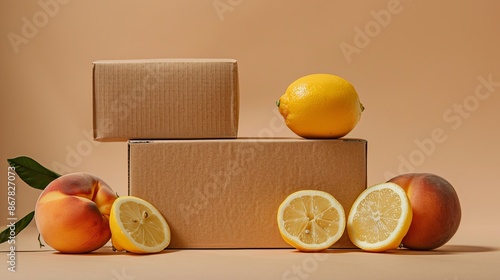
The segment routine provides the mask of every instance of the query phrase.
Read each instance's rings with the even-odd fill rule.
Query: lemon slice
[[[121,196],[115,200],[112,206],[110,214],[110,226],[112,237],[112,243],[114,248],[118,251],[124,250],[135,253],[156,253],[165,249],[171,241],[170,229],[166,221],[159,211],[150,203],[142,199],[131,196]]]
[[[346,222],[345,213],[341,204],[331,195],[323,191],[311,190],[303,190],[291,194],[285,199],[279,207],[277,215],[277,219],[279,231],[284,240],[290,245],[301,251],[321,251],[330,247],[339,240],[345,230]]]
[[[366,251],[379,252],[395,249],[399,247],[410,226],[412,218],[412,210],[410,202],[404,190],[399,186],[393,183],[383,183],[371,187],[362,192],[352,205],[348,218],[347,225],[348,235],[353,244]]]

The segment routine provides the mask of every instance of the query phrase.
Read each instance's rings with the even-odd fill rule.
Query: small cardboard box
[[[165,217],[171,228],[172,238],[169,248],[289,248],[279,234],[276,218],[278,208],[282,201],[291,193],[302,189],[314,189],[326,191],[331,194],[342,204],[347,215],[353,202],[366,187],[366,169],[367,141],[357,139],[344,139],[316,140],[295,138],[285,139],[245,139],[239,138],[231,140],[183,140],[161,141],[129,141],[129,193],[147,200],[157,207]],[[347,235],[347,230],[333,248],[354,248]]]
[[[239,96],[237,61],[232,59],[151,59],[147,60],[111,60],[97,61],[93,63],[93,111],[94,139],[100,141],[124,141],[132,139],[190,139],[213,138],[236,138],[238,126]]]

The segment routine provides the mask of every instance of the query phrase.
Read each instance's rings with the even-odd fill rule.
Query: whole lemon
[[[307,138],[339,138],[345,136],[356,126],[359,121],[364,108],[353,85],[341,77],[329,74],[312,74],[300,78],[294,81],[276,103],[282,116],[283,116],[286,124],[293,132],[302,137]]]

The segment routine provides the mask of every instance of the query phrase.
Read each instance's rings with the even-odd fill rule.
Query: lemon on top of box
[[[280,236],[277,224],[277,211],[282,201],[290,194],[298,190],[313,189],[325,191],[333,195],[342,204],[346,214],[357,197],[366,187],[366,165],[367,141],[358,139],[310,139],[294,138],[272,139],[238,139],[175,140],[159,141],[129,141],[129,194],[148,201],[157,207],[169,224],[172,234],[172,238],[169,248],[290,248]],[[334,248],[354,248],[345,231],[340,240],[334,244]]]
[[[238,126],[239,93],[237,61],[232,59],[179,59],[113,60],[102,60],[93,62],[93,111],[94,139],[100,141],[125,141],[133,139],[167,139],[236,138]]]

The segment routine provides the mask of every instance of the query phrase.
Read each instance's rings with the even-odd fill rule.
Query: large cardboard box
[[[113,60],[97,61],[93,63],[93,101],[94,139],[100,141],[124,141],[132,139],[169,139],[236,138],[238,126],[239,94],[237,61],[232,59],[149,59],[147,60]]]
[[[229,140],[182,140],[160,141],[129,141],[129,194],[148,200],[160,210],[171,227],[172,239],[169,248],[289,248],[279,234],[276,218],[278,208],[282,201],[292,192],[303,189],[316,189],[331,193],[344,207],[347,215],[353,202],[366,187],[366,171],[367,141],[357,139],[316,140],[306,139],[239,139]],[[333,246],[337,248],[354,248],[345,231],[344,236]]]

